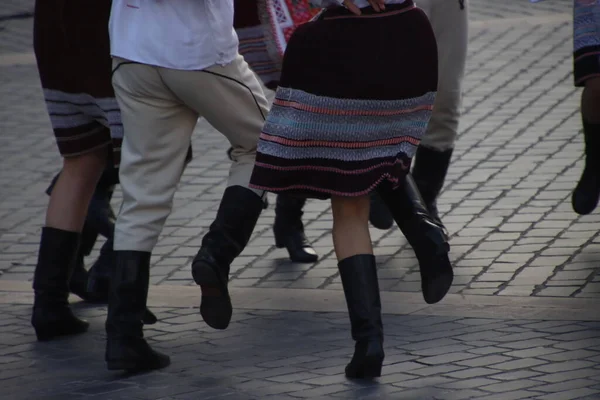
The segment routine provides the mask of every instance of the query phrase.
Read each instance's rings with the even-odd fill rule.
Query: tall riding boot
[[[381,312],[381,305],[375,258],[371,253],[353,256],[340,261],[338,265],[348,309],[351,324],[352,338],[356,341],[354,354],[351,361],[345,369],[346,376],[350,378],[371,378],[381,376],[381,371],[384,358],[383,341],[383,328]]]
[[[113,239],[109,237],[101,248],[99,257],[90,269],[87,290],[88,302],[97,303],[105,303],[109,301],[110,285],[113,274],[116,267],[116,262],[115,253],[113,249]],[[157,323],[157,317],[147,308],[142,319],[144,324],[151,325]]]
[[[448,233],[439,216],[439,212],[437,206],[437,199],[444,183],[451,160],[453,149],[443,151],[439,151],[422,146],[418,146],[412,172],[415,181],[425,203],[427,209],[434,223],[438,224],[443,230],[445,235],[448,237]]]
[[[42,231],[38,260],[34,275],[33,286],[35,297],[31,322],[36,332],[38,340],[43,341],[59,336],[77,334],[87,331],[89,324],[73,315],[68,303],[69,289],[69,280],[74,268],[75,259],[78,252],[80,233],[66,231],[45,226]]]
[[[230,186],[224,192],[217,215],[208,232],[203,238],[201,247],[193,261],[192,268],[192,274],[195,281],[201,287],[202,293],[200,312],[205,322],[210,326],[216,329],[226,329],[231,319],[232,313],[232,306],[228,290],[228,282],[231,263],[243,250],[249,241],[263,207],[263,201],[254,191],[241,186]]]
[[[115,251],[116,266],[112,280],[109,298],[108,313],[106,323],[107,343],[105,359],[109,370],[120,370],[133,371],[150,370],[164,368],[170,364],[170,357],[152,349],[144,339],[143,330],[143,320],[146,309],[149,284],[149,273],[151,253],[135,251]]]
[[[386,205],[377,191],[373,191],[370,196],[370,209],[369,220],[372,225],[376,228],[382,230],[387,230],[391,228],[394,222],[393,218],[391,214]]]
[[[454,276],[452,266],[449,259],[449,244],[441,228],[432,220],[415,184],[409,173],[401,186],[393,190],[388,187],[381,187],[379,191],[390,210],[398,226],[412,247],[418,259],[420,268],[422,292],[425,300],[428,304],[433,304],[442,300],[449,290],[452,284]]]
[[[575,212],[581,215],[585,215],[591,213],[596,207],[598,203],[600,195],[600,124],[593,124],[585,121],[583,121],[585,144],[585,166],[581,177],[572,195],[572,205]]]
[[[294,197],[283,194],[279,194],[276,201],[275,216],[275,220],[273,228],[275,237],[276,246],[279,248],[286,248],[290,258],[293,262],[310,263],[317,261],[318,255],[307,239],[304,232],[304,226],[302,221],[303,209],[307,199]]]

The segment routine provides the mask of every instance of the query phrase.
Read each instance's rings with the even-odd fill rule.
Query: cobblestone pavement
[[[386,359],[383,378],[374,383],[346,380],[342,373],[352,350],[345,313],[329,313],[269,311],[237,312],[228,330],[223,333],[210,330],[200,321],[195,308],[155,308],[162,322],[145,331],[155,347],[170,354],[173,364],[165,370],[132,377],[106,371],[103,363],[104,337],[97,332],[102,331],[104,312],[93,308],[76,310],[90,319],[93,332],[75,338],[40,344],[34,341],[28,322],[29,306],[1,305],[0,310],[3,316],[0,332],[3,338],[0,348],[0,389],[3,399],[205,399],[222,398],[234,400],[267,399],[362,399],[445,400],[472,399],[493,400],[536,399],[541,400],[600,399],[600,322],[585,322],[485,319],[427,316],[389,316],[385,317],[386,337]]]
[[[598,215],[579,217],[570,208],[570,194],[582,168],[582,141],[578,111],[579,91],[572,86],[570,2],[557,0],[531,4],[525,1],[498,2],[472,1],[472,27],[461,134],[440,206],[452,235],[452,258],[457,263],[454,293],[522,296],[600,297]],[[42,192],[60,164],[50,131],[36,73],[30,54],[31,19],[2,22],[0,77],[1,176],[0,209],[0,279],[30,280],[47,198]],[[188,265],[213,217],[227,177],[226,141],[202,120],[193,139],[196,157],[184,175],[173,213],[153,256],[152,282],[156,284],[192,285]],[[285,252],[274,247],[271,229],[273,210],[265,212],[247,249],[234,265],[232,285],[243,287],[282,287],[341,288],[330,238],[331,219],[328,202],[309,202],[305,217],[307,234],[322,257],[315,265],[292,265],[287,261]],[[417,292],[419,287],[416,259],[398,229],[373,231],[383,290]],[[11,2],[14,14],[31,9],[26,2]]]
[[[190,304],[166,303],[155,309],[162,321],[147,331],[152,343],[173,356],[173,365],[163,372],[133,377],[117,376],[104,370],[102,324],[106,308],[76,304],[77,312],[92,321],[91,333],[77,338],[41,344],[35,342],[28,320],[30,303],[3,291],[9,285],[28,287],[36,261],[36,254],[47,198],[43,192],[60,165],[41,94],[31,46],[31,19],[17,18],[33,10],[33,0],[3,0],[0,15],[0,315],[0,397],[8,399],[76,399],[89,397],[104,399],[253,399],[334,398],[437,399],[600,399],[600,319],[589,305],[600,297],[600,214],[580,217],[571,210],[570,195],[583,166],[578,106],[580,91],[572,86],[571,0],[546,0],[537,4],[521,1],[472,0],[470,45],[461,133],[439,208],[451,233],[452,257],[456,265],[455,294],[444,304],[416,316],[414,304],[399,304],[407,312],[386,315],[386,365],[383,378],[374,384],[348,382],[341,375],[351,350],[346,314],[311,304],[309,295],[298,294],[296,301],[310,303],[305,312],[283,304],[278,311],[249,306],[235,313],[235,321],[226,332],[209,331]],[[216,211],[227,177],[226,141],[202,120],[193,139],[195,158],[184,174],[174,209],[153,256],[152,283],[166,291],[194,291],[189,265]],[[289,263],[285,252],[274,247],[271,226],[274,216],[272,207],[263,214],[249,246],[232,267],[233,296],[246,290],[311,289],[340,296],[341,286],[332,249],[330,208],[326,202],[310,201],[305,216],[307,234],[321,256],[319,263],[303,265]],[[382,289],[389,295],[407,295],[420,300],[417,261],[398,229],[372,230]],[[520,321],[519,303],[532,301],[529,311],[542,304],[586,306],[588,312],[564,319],[543,310]],[[485,308],[495,300],[514,306],[494,313]],[[473,307],[456,304],[463,298]],[[119,206],[118,192],[113,205]]]

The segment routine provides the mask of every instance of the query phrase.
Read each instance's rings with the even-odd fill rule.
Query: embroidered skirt
[[[34,48],[45,101],[60,153],[64,157],[81,155],[102,147],[112,145],[115,164],[118,165],[123,132],[119,108],[115,98],[111,81],[111,73],[112,67],[108,29],[111,1],[95,0],[82,2],[78,0],[36,0],[34,17]]]
[[[575,86],[583,87],[587,79],[594,78],[600,78],[600,0],[575,0],[574,5],[574,76]]]
[[[234,0],[234,26],[239,39],[239,53],[243,56],[250,67],[260,78],[267,87],[275,89],[280,79],[282,56],[289,38],[297,26],[310,20],[319,10],[311,6],[308,0]]]
[[[376,13],[364,8],[362,16],[355,16],[342,8],[327,10],[318,20],[301,25],[292,36],[285,53],[281,80],[274,103],[260,137],[255,167],[251,179],[251,186],[257,189],[323,199],[333,196],[359,196],[367,194],[383,182],[398,185],[409,170],[411,161],[429,120],[437,86],[437,48],[433,32],[426,15],[409,0],[399,5],[388,5],[385,13]]]

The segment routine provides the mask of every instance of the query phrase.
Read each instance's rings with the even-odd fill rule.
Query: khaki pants
[[[440,151],[445,151],[453,148],[457,135],[460,113],[462,93],[462,82],[464,75],[468,43],[468,1],[464,0],[464,9],[461,8],[458,0],[416,0],[416,4],[428,15],[435,34],[438,46],[438,89],[431,118],[421,144],[426,147]]]
[[[166,220],[172,209],[173,198],[184,168],[185,160],[193,130],[199,117],[203,117],[229,140],[233,149],[231,154],[233,162],[230,169],[228,186],[238,185],[248,187],[255,159],[257,142],[268,110],[268,104],[259,82],[242,57],[238,56],[233,62],[224,66],[214,66],[202,71],[188,71],[169,69],[131,62],[116,57],[113,63],[113,84],[122,115],[124,134],[120,172],[120,181],[123,193],[123,202],[115,227],[114,250],[152,251]],[[254,190],[260,197],[265,193]]]

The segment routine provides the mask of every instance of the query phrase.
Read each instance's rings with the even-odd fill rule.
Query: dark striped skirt
[[[309,0],[234,0],[234,26],[239,39],[239,53],[243,56],[250,67],[259,77],[266,86],[272,89],[276,88],[280,79],[282,55],[287,44],[287,40],[298,26],[308,21],[321,10],[311,5]]]
[[[574,21],[573,25],[574,31],[574,80],[575,86],[582,87],[589,78],[600,78],[600,1],[596,0],[575,0],[574,5]]]
[[[123,134],[120,111],[114,95],[111,79],[112,66],[108,30],[111,2],[107,0],[37,0],[35,5],[34,24],[34,49],[45,100],[59,151],[63,157],[71,157],[91,152],[99,148],[112,145],[115,164],[118,165]]]
[[[252,69],[267,87],[276,87],[280,77],[281,65],[281,61],[274,50],[268,46],[267,35],[267,30],[259,15],[259,0],[234,0],[234,27],[239,39],[239,52]]]
[[[400,5],[389,5],[385,13],[375,13],[366,8],[358,18],[341,7],[327,11],[317,20],[300,26],[289,41],[284,58],[281,80],[273,106],[261,133],[251,186],[257,189],[323,199],[333,196],[363,196],[385,181],[397,186],[409,170],[412,158],[421,140],[430,116],[437,86],[437,48],[433,32],[425,14],[408,1]]]

